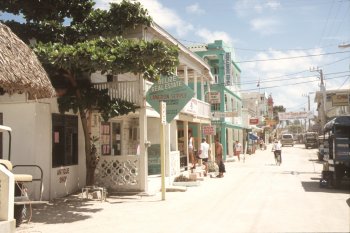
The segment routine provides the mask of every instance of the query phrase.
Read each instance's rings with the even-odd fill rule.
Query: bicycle
[[[275,150],[274,152],[276,165],[279,166],[280,166],[282,161],[281,156],[281,150]]]

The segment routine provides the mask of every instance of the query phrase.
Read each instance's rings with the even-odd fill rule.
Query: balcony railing
[[[120,99],[134,103],[138,105],[140,105],[140,93],[139,82],[137,81],[118,81],[120,82],[116,82],[98,83],[94,84],[94,88],[101,90],[106,89],[108,89],[108,93],[111,98],[116,98]]]
[[[94,84],[94,87],[99,90],[108,89],[108,93],[111,98],[116,98],[131,102],[136,104],[140,106],[142,105],[140,95],[140,87],[138,81],[119,81],[121,82],[116,82],[98,83]],[[184,108],[182,112],[193,115],[193,116],[206,118],[210,119],[211,115],[210,104],[195,98],[192,98]],[[154,83],[147,81],[145,87],[146,93]]]

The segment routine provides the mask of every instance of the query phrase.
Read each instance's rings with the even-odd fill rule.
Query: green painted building
[[[228,46],[221,40],[215,40],[214,43],[210,43],[206,45],[194,46],[189,48],[209,64],[212,73],[214,77],[214,82],[205,88],[205,93],[206,98],[211,105],[212,116],[212,125],[216,125],[216,136],[224,146],[224,156],[233,155],[233,147],[236,140],[240,141],[243,146],[246,138],[244,123],[243,124],[242,100],[240,92],[241,74],[241,70],[238,65],[234,62],[234,53],[233,48]]]

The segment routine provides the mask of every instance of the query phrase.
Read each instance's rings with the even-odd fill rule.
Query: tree
[[[278,113],[280,112],[284,112],[287,110],[282,106],[284,105],[280,105],[278,106],[274,106],[273,109],[273,113],[274,119],[276,122],[280,122],[279,121]]]
[[[24,22],[12,21],[2,21],[7,25],[27,44],[35,37],[36,43],[33,49],[47,72],[58,95],[59,111],[63,113],[71,109],[80,116],[85,140],[86,166],[87,170],[86,179],[87,185],[92,185],[94,181],[94,173],[97,159],[94,155],[94,145],[91,140],[87,122],[91,110],[98,110],[105,121],[112,117],[129,113],[138,107],[131,103],[118,99],[111,99],[108,95],[106,90],[101,91],[93,88],[89,76],[96,71],[109,74],[119,74],[129,72],[142,74],[144,78],[153,81],[157,80],[161,74],[168,75],[174,71],[178,63],[178,47],[167,45],[160,41],[149,42],[141,40],[126,39],[121,36],[126,30],[141,25],[151,26],[152,20],[147,11],[138,3],[134,3],[124,0],[119,4],[110,4],[110,10],[93,9],[95,3],[91,0],[73,0],[69,1],[63,0],[10,0],[0,2],[0,11],[11,13],[17,15],[23,15]]]

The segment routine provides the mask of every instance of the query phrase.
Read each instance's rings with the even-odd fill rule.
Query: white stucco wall
[[[25,101],[24,95],[14,95],[10,97],[6,96],[0,96],[0,110],[3,114],[3,124],[12,128],[12,143],[11,162],[15,165],[24,164],[39,165],[43,170],[43,185],[44,189],[43,194],[43,200],[47,200],[66,195],[75,191],[85,185],[85,160],[83,134],[80,119],[78,123],[79,133],[78,151],[79,151],[78,157],[79,165],[75,166],[70,166],[66,181],[62,183],[62,175],[57,175],[58,168],[52,168],[52,123],[51,114],[58,112],[57,104],[55,99],[48,100],[48,99],[37,101]],[[31,196],[37,200],[40,196],[40,187],[39,182],[34,182],[28,185]],[[16,168],[15,173],[33,174],[33,178],[39,178],[40,174],[38,169],[28,168]],[[4,137],[4,143],[3,153],[7,158],[8,144],[7,137]]]

